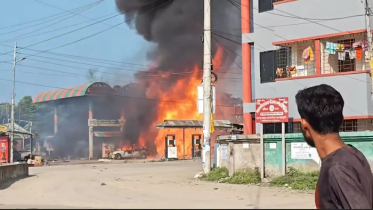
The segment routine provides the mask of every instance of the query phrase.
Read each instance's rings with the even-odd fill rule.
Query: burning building
[[[159,130],[155,127],[165,120],[202,120],[203,116],[197,112],[197,86],[201,84],[202,74],[203,48],[202,38],[203,30],[203,0],[116,0],[116,5],[119,11],[124,14],[126,22],[141,36],[148,41],[154,43],[155,47],[148,52],[148,60],[154,65],[135,74],[136,83],[122,87],[111,87],[105,83],[97,83],[80,86],[69,89],[41,93],[33,99],[35,103],[50,101],[57,101],[56,104],[72,106],[74,110],[81,110],[81,115],[76,114],[64,119],[68,121],[74,118],[79,118],[76,122],[81,126],[73,126],[83,131],[75,133],[82,139],[89,139],[90,151],[95,143],[92,136],[106,135],[113,134],[112,138],[130,142],[148,148],[152,156],[163,156],[165,148],[165,135],[175,133],[177,149],[181,151],[186,151],[186,156],[190,156],[192,144],[191,140],[181,141],[184,135],[182,130]],[[229,67],[235,61],[237,53],[229,53],[242,47],[230,41],[213,39],[211,44],[213,57],[213,67],[220,79],[216,85],[217,91],[216,101],[217,105],[214,119],[222,119],[240,123],[242,112],[242,101],[225,93],[227,88],[239,82],[239,76],[233,77]],[[240,35],[240,14],[234,6],[227,1],[212,0],[212,25],[213,31],[224,31],[228,33]],[[94,131],[86,124],[88,119],[126,119],[122,129],[102,126],[101,130]],[[59,143],[69,147],[73,142],[67,143],[66,134],[71,133],[72,123],[61,124],[56,109],[55,120],[55,134],[66,137]],[[186,130],[185,137],[190,139],[192,134],[202,133],[200,128]],[[72,112],[69,108],[66,112]],[[89,156],[94,157],[90,152]],[[223,79],[228,77],[232,79]]]

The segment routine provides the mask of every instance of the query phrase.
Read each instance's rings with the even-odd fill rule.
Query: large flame
[[[197,86],[201,84],[202,78],[200,77],[201,73],[197,65],[196,65],[192,71],[191,76],[181,77],[180,78],[173,87],[166,92],[160,90],[159,86],[156,81],[151,82],[150,87],[147,93],[147,97],[152,98],[159,97],[160,101],[158,105],[158,114],[157,119],[153,122],[152,126],[155,130],[155,126],[165,120],[202,120],[204,115],[197,113]],[[164,129],[162,130],[157,130],[152,132],[152,134],[146,133],[141,133],[139,141],[139,144],[145,146],[147,141],[154,140],[158,157],[164,156],[165,146],[165,136],[168,134],[174,134],[176,137],[176,142],[178,158],[188,158],[192,156],[192,140],[191,138],[192,134],[201,134],[202,130],[200,129],[186,129],[184,134],[182,129]],[[221,67],[223,56],[223,49],[218,45],[218,49],[214,57],[213,62],[214,69],[217,69]],[[155,138],[154,137],[154,132],[156,133]],[[185,133],[185,139],[183,138]]]

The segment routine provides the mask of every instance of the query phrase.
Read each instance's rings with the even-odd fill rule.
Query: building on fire
[[[306,87],[321,84],[328,84],[339,90],[345,100],[344,121],[340,131],[348,132],[373,130],[372,121],[373,116],[372,95],[372,79],[370,75],[371,69],[368,56],[366,56],[368,48],[364,1],[334,0],[241,0],[242,24],[243,91],[244,113],[244,128],[246,134],[257,133],[255,123],[255,99],[262,98],[289,97],[289,115],[291,122],[287,123],[286,133],[300,133],[299,115],[297,111],[294,97],[297,91]],[[265,124],[264,133],[281,133],[281,123],[277,124]],[[373,1],[368,0],[369,5],[373,6]],[[330,11],[339,11],[336,14]]]
[[[80,157],[101,158],[102,154],[106,150],[102,148],[107,144],[114,144],[118,147],[123,139],[123,129],[125,125],[124,108],[126,103],[124,99],[127,93],[134,84],[130,84],[123,87],[117,86],[112,87],[106,83],[96,82],[68,88],[46,91],[37,94],[33,100],[34,103],[50,104],[53,108],[54,114],[54,119],[53,123],[54,127],[52,136],[47,133],[45,138],[48,139],[48,144],[58,147],[62,150],[65,150],[65,153],[60,155],[70,156],[75,149],[82,143],[83,151]]]

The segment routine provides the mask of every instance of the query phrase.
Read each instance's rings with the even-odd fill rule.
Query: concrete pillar
[[[251,45],[247,43],[242,43],[242,72],[243,94],[243,103],[252,103],[252,95],[251,60]],[[250,33],[251,22],[250,13],[250,0],[241,0],[241,21],[242,33]],[[251,113],[243,113],[244,134],[253,134],[253,121]]]
[[[120,119],[123,120],[125,120],[125,115],[124,117],[125,113],[124,108],[122,108],[121,111]],[[120,131],[123,131],[124,127],[125,126],[121,126],[120,129]]]
[[[58,132],[58,104],[55,104],[54,109],[54,134],[55,136]]]
[[[89,126],[89,159],[92,159],[93,157],[93,127],[91,126]],[[93,105],[91,100],[90,99],[88,103],[89,109],[89,120],[92,120],[93,118]]]

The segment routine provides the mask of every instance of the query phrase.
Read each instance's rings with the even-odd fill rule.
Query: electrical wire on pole
[[[204,139],[203,147],[202,164],[204,173],[209,173],[211,169],[211,134],[210,130],[211,126],[211,110],[211,102],[212,98],[211,93],[211,65],[212,61],[211,50],[211,0],[204,0],[204,31],[203,42],[204,46],[203,69],[203,141]]]

